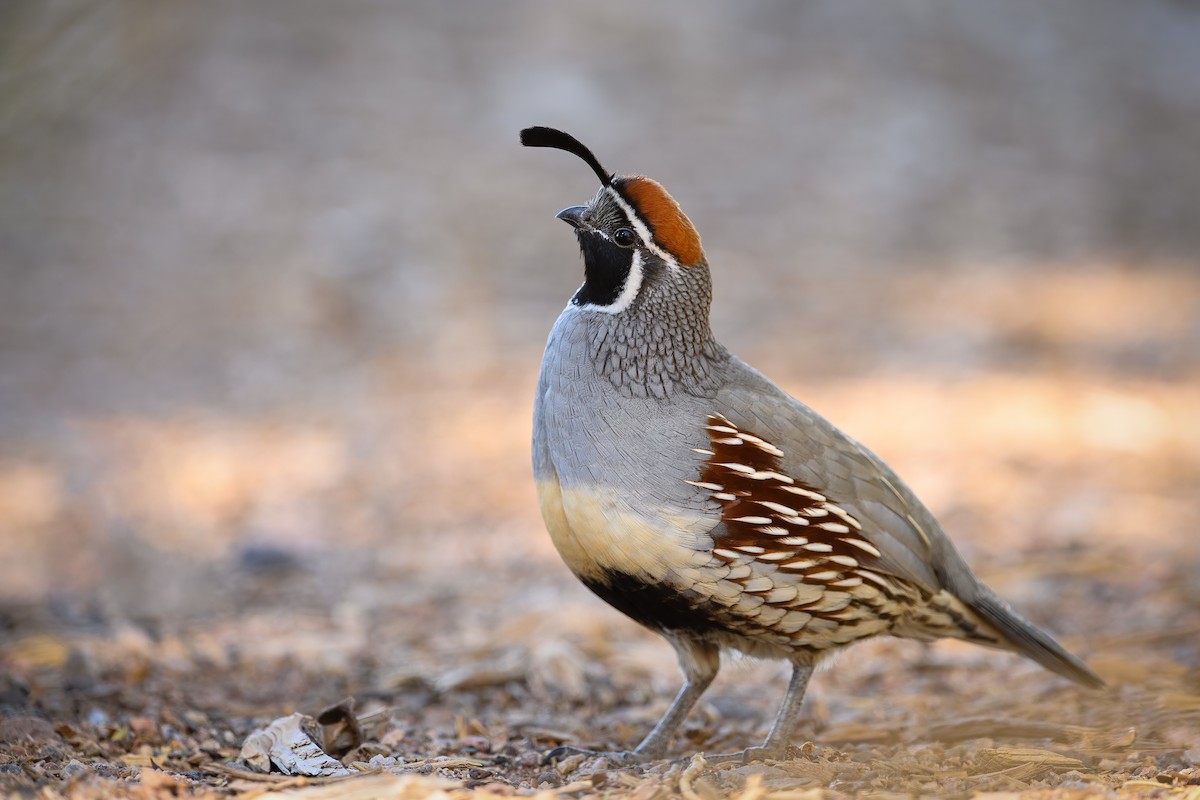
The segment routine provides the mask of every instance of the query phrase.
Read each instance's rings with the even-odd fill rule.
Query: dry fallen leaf
[[[140,769],[139,774],[141,784],[148,789],[161,793],[175,795],[182,794],[188,786],[186,782],[162,770],[147,767]]]
[[[320,776],[346,775],[352,772],[335,759],[323,751],[315,740],[319,729],[316,721],[311,717],[298,713],[275,720],[266,727],[255,731],[247,737],[239,755],[239,760],[251,769],[260,772],[269,772],[272,765],[287,775]]]

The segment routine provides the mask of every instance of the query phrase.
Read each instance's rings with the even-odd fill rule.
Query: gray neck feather
[[[692,267],[647,274],[641,291],[630,308],[619,314],[595,313],[590,318],[588,332],[592,359],[598,371],[626,396],[666,398],[680,392],[698,396],[711,396],[719,386],[719,368],[730,359],[730,353],[713,337],[709,324],[711,285],[707,264],[702,263]]]

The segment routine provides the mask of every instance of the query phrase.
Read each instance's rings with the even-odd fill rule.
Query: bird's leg
[[[665,751],[671,737],[695,704],[716,677],[720,665],[719,650],[716,646],[707,643],[689,642],[677,642],[676,648],[680,664],[685,676],[685,682],[667,711],[660,720],[633,752],[642,760],[660,758]]]
[[[633,751],[599,752],[568,746],[560,746],[550,751],[546,756],[546,761],[560,760],[574,754],[602,756],[623,764],[639,763],[656,759],[663,755],[672,736],[695,704],[716,677],[720,666],[719,648],[713,644],[687,639],[672,639],[686,681],[666,712],[652,730]]]
[[[794,664],[791,678],[785,696],[779,709],[773,726],[762,746],[750,747],[737,753],[708,756],[706,760],[711,763],[715,762],[737,760],[748,764],[756,758],[777,758],[784,755],[800,717],[800,711],[808,683],[814,670],[812,665]]]
[[[793,668],[793,672],[783,701],[771,730],[763,746],[764,750],[774,753],[782,753],[789,744],[800,717],[802,703],[809,681],[814,670],[814,666],[795,664]]]

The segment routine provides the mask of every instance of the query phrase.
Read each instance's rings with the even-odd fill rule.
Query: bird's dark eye
[[[637,237],[633,230],[626,228],[620,228],[613,235],[613,241],[618,245],[622,247],[632,247],[637,241]]]

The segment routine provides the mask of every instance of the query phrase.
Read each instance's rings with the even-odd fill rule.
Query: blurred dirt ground
[[[1200,513],[1193,493],[1200,477],[1200,379],[1067,370],[1035,356],[1036,367],[946,379],[895,375],[812,381],[784,371],[788,386],[888,457],[934,506],[984,578],[1085,657],[1113,686],[1101,694],[1078,689],[1014,657],[961,645],[876,641],[845,653],[814,682],[795,760],[746,767],[666,765],[622,773],[595,761],[543,767],[538,754],[562,742],[599,747],[632,746],[661,713],[679,681],[670,648],[589,596],[558,561],[541,528],[529,483],[526,448],[534,364],[492,365],[415,389],[419,363],[381,363],[378,383],[352,415],[322,419],[207,415],[74,419],[64,453],[5,458],[0,475],[0,524],[6,533],[3,668],[0,774],[11,789],[43,787],[43,797],[255,792],[303,783],[232,771],[227,766],[251,728],[294,710],[310,713],[350,695],[368,719],[368,741],[346,759],[371,774],[365,795],[405,797],[542,791],[581,796],[817,797],[1053,791],[1053,796],[1195,794],[1200,781]],[[676,756],[736,749],[763,736],[787,680],[774,664],[736,663],[725,670],[672,749]],[[1021,340],[1053,341],[1059,321],[1050,280],[1048,294],[1026,286],[1024,310],[993,328]],[[1155,279],[1117,273],[1090,278],[1074,295],[1104,316]],[[1168,334],[1175,322],[1166,310],[1131,328],[1140,337]],[[360,790],[338,783],[303,790],[318,798]],[[964,304],[996,302],[964,290],[954,314],[971,314]],[[1164,302],[1189,296],[1195,316],[1196,285],[1165,292]]]
[[[1194,145],[1200,130],[1200,17],[1179,2],[1022,4],[1015,15],[983,2],[878,5],[858,2],[594,4],[189,3],[24,1],[0,5],[0,758],[0,795],[24,797],[456,798],[509,796],[782,800],[853,797],[1200,798],[1200,176]],[[693,755],[735,751],[764,737],[787,681],[782,665],[730,662],[672,745],[673,762],[622,771],[596,758],[544,765],[540,755],[562,742],[602,749],[633,746],[664,711],[680,680],[670,647],[591,596],[558,561],[537,512],[527,461],[532,392],[543,337],[580,277],[577,255],[553,212],[592,194],[591,177],[568,159],[519,151],[515,132],[525,124],[557,124],[582,136],[612,169],[645,171],[670,186],[704,234],[715,280],[714,328],[727,344],[888,460],[933,509],[984,580],[1091,663],[1111,688],[1082,691],[1016,657],[951,643],[871,642],[847,651],[814,679],[794,753],[782,762],[715,766]],[[251,773],[233,762],[246,735],[281,715],[317,712],[349,696],[362,720],[363,740],[341,756],[356,777],[303,779]]]

